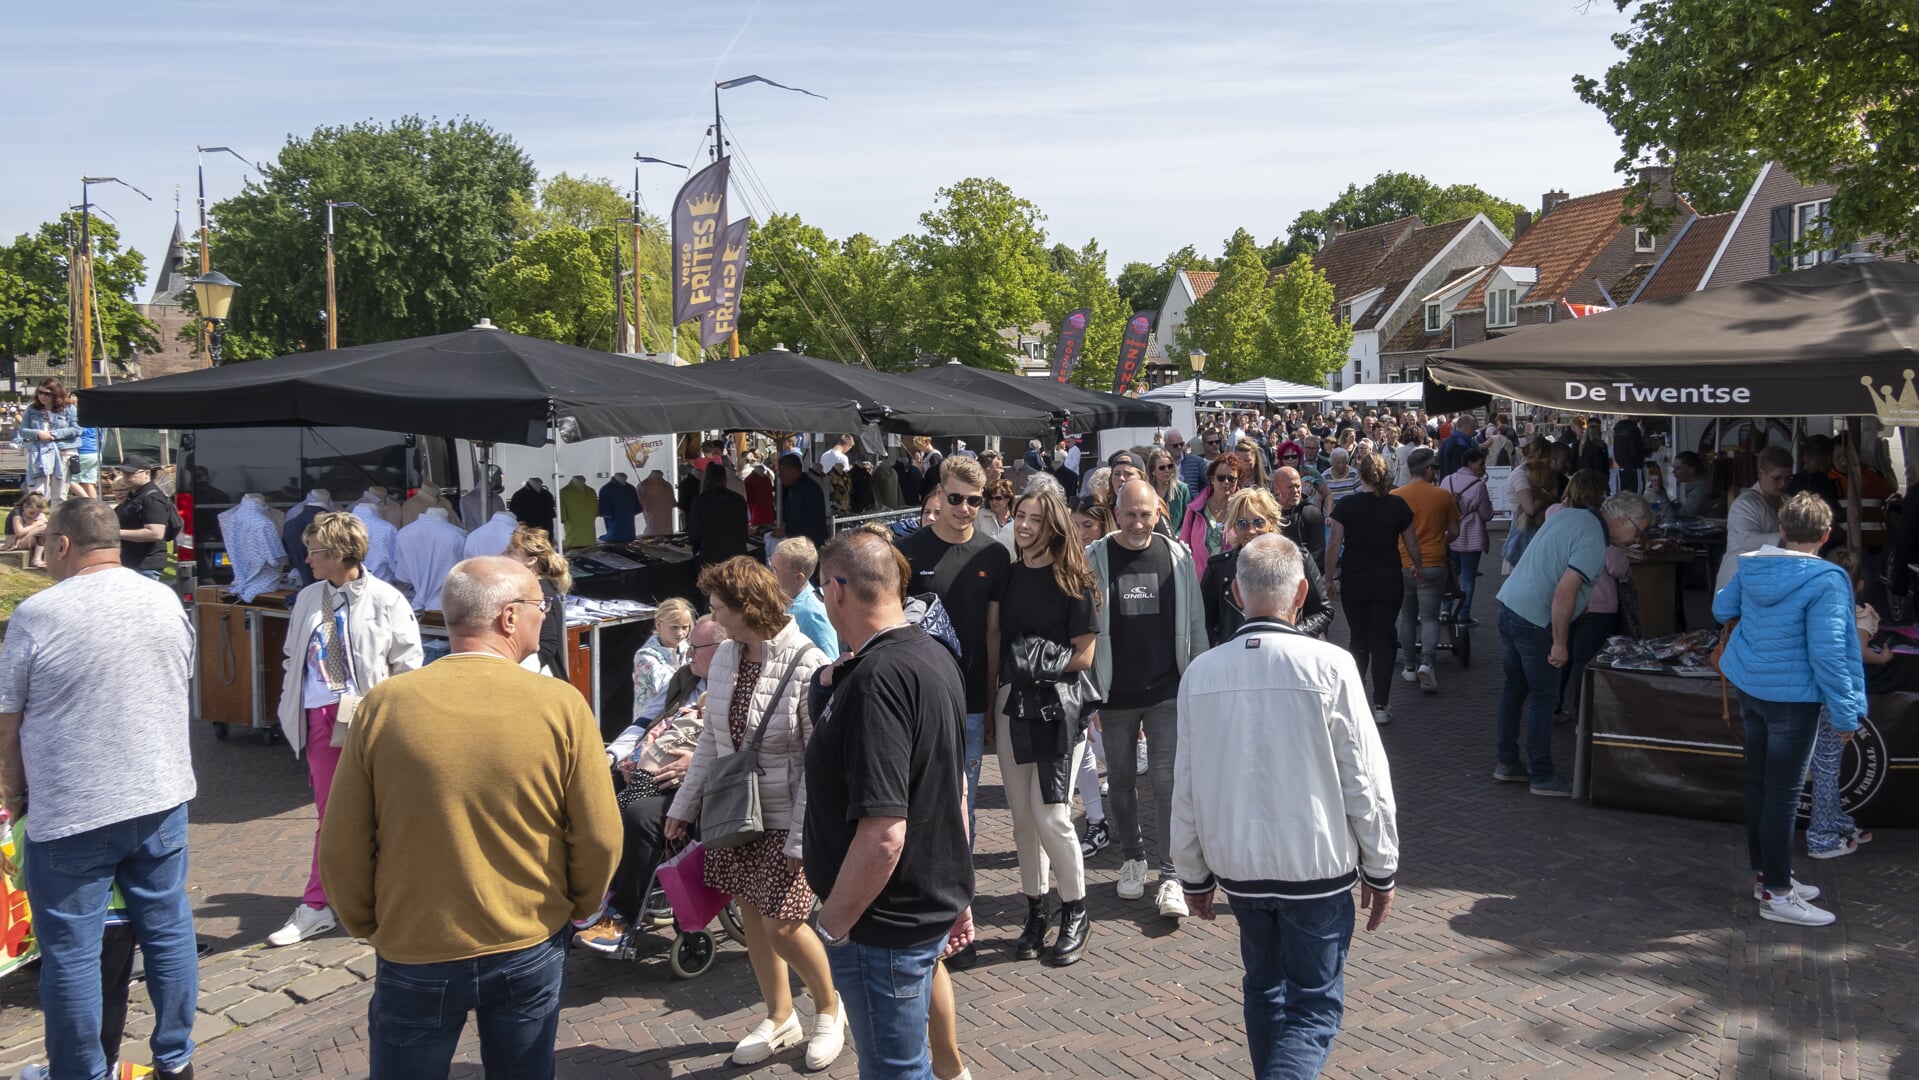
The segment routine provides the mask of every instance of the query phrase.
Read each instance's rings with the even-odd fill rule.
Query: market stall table
[[[1655,637],[1674,633],[1678,628],[1677,600],[1679,585],[1679,568],[1694,561],[1698,554],[1691,549],[1681,546],[1654,550],[1627,549],[1633,584],[1638,600],[1638,623],[1642,637]]]

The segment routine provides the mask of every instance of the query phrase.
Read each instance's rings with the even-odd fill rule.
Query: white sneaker
[[[1776,897],[1768,893],[1760,900],[1760,915],[1765,920],[1811,927],[1821,927],[1832,923],[1837,919],[1833,913],[1813,906],[1794,893]]]
[[[1374,718],[1377,726],[1385,726],[1391,724],[1393,718],[1389,708],[1383,706],[1374,709]]]
[[[1187,917],[1190,913],[1181,887],[1177,881],[1171,878],[1162,878],[1157,889],[1156,900],[1160,916],[1178,919]]]
[[[1421,664],[1416,673],[1416,678],[1422,690],[1427,693],[1436,693],[1438,688],[1435,672],[1430,664]]]
[[[1402,668],[1402,680],[1410,683],[1417,681],[1418,677],[1414,669],[1410,667]]]
[[[297,907],[285,925],[267,938],[269,945],[277,947],[289,946],[329,932],[337,928],[338,922],[329,907],[311,908],[303,903]]]
[[[779,1052],[799,1043],[805,1035],[796,1014],[790,1014],[784,1022],[776,1024],[770,1019],[762,1020],[736,1047],[731,1060],[737,1065],[750,1065],[762,1062]]]
[[[810,1070],[820,1070],[832,1065],[841,1052],[844,1042],[844,1002],[840,1001],[836,1013],[817,1013],[805,1055],[805,1065]]]
[[[1802,901],[1808,902],[1818,899],[1822,893],[1819,887],[1798,882],[1796,878],[1791,878],[1792,894]],[[1762,900],[1766,897],[1763,882],[1763,875],[1755,875],[1753,894],[1754,900]]]
[[[1117,892],[1120,899],[1135,900],[1143,898],[1148,867],[1145,859],[1130,859],[1124,861],[1120,870]]]

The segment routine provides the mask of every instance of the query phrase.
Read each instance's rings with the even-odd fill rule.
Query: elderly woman
[[[421,637],[410,601],[393,586],[362,572],[369,539],[364,523],[348,511],[319,513],[301,535],[316,582],[298,593],[287,626],[282,692],[278,712],[281,731],[293,753],[307,760],[316,806],[315,845],[306,893],[286,924],[267,938],[272,946],[288,946],[334,929],[338,923],[327,902],[318,864],[318,834],[353,710],[364,695],[387,677],[419,668],[423,661]]]
[[[1209,562],[1200,584],[1209,643],[1215,646],[1232,637],[1246,619],[1232,593],[1239,550],[1259,535],[1280,531],[1280,511],[1277,500],[1267,490],[1248,488],[1236,492],[1229,501],[1227,515],[1231,530],[1231,548]],[[1302,632],[1315,637],[1323,635],[1332,622],[1332,609],[1322,575],[1311,557],[1304,559],[1308,593],[1295,625]]]
[[[737,1045],[731,1060],[740,1065],[757,1064],[806,1038],[792,1002],[788,967],[797,970],[814,1003],[815,1020],[805,1057],[809,1069],[824,1069],[836,1059],[843,1044],[843,1013],[822,944],[808,923],[816,899],[799,867],[805,804],[803,761],[813,722],[807,707],[807,687],[814,673],[829,661],[787,613],[787,600],[772,570],[750,557],[737,557],[702,571],[699,582],[714,620],[728,634],[713,658],[708,683],[709,716],[663,830],[667,839],[680,840],[697,821],[714,762],[758,740],[759,789],[765,832],[745,844],[706,852],[705,883],[738,899],[750,960],[765,1003],[766,1017]]]
[[[1867,713],[1864,670],[1857,640],[1852,584],[1844,570],[1816,555],[1832,531],[1832,510],[1817,494],[1803,491],[1787,500],[1779,511],[1779,543],[1740,557],[1732,580],[1714,596],[1713,615],[1723,622],[1739,621],[1729,629],[1719,667],[1726,681],[1738,691],[1745,732],[1746,779],[1744,805],[1748,852],[1762,919],[1804,926],[1828,926],[1836,916],[1811,904],[1819,890],[1796,883],[1790,874],[1791,848],[1800,798],[1823,704],[1840,739],[1849,739]]]
[[[688,636],[696,621],[693,605],[683,598],[675,597],[663,601],[657,608],[654,621],[655,631],[635,654],[633,665],[633,716],[637,720],[643,710],[667,683],[673,675],[689,658]]]

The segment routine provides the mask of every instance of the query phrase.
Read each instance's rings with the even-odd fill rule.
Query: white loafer
[[[770,1019],[763,1020],[737,1045],[732,1057],[734,1064],[749,1065],[761,1063],[779,1052],[799,1043],[803,1037],[803,1030],[796,1014],[790,1014],[783,1023],[776,1024]]]

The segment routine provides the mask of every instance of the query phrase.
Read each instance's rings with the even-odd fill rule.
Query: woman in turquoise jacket
[[[1780,544],[1738,557],[1734,578],[1714,597],[1714,616],[1724,623],[1737,618],[1721,659],[1721,672],[1738,691],[1745,728],[1746,783],[1744,807],[1749,853],[1763,919],[1810,926],[1830,925],[1836,916],[1810,904],[1819,891],[1791,880],[1790,857],[1800,792],[1822,704],[1845,739],[1866,713],[1865,678],[1856,637],[1852,589],[1844,571],[1816,555],[1831,533],[1832,510],[1820,497],[1807,491],[1788,500],[1779,512]]]

